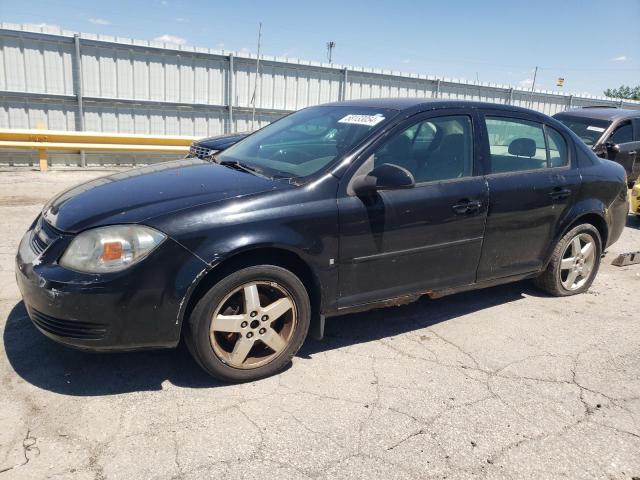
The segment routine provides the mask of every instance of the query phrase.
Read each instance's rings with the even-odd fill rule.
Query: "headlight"
[[[149,227],[137,225],[117,225],[97,228],[83,232],[76,236],[66,250],[59,263],[64,267],[81,272],[94,273],[113,272],[122,270],[136,263],[144,258],[159,245],[167,237],[162,233]]]

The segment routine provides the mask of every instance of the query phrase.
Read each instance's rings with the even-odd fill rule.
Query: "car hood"
[[[43,210],[44,218],[55,228],[61,231],[75,233],[82,230],[99,226],[124,223],[140,223],[147,219],[200,205],[261,193],[266,191],[292,187],[287,183],[273,180],[198,159],[189,159],[164,163],[126,171],[94,180],[75,187],[61,194],[49,202]]]

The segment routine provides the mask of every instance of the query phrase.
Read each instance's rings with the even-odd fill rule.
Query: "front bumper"
[[[59,266],[57,262],[73,237],[56,231],[53,240],[43,251],[33,247],[33,231],[29,230],[23,238],[16,259],[16,279],[28,313],[35,326],[46,336],[60,343],[76,348],[103,351],[175,347],[179,341],[184,302],[195,279],[206,268],[206,264],[169,237],[150,255],[139,263],[121,272],[102,274],[87,274],[72,271]]]

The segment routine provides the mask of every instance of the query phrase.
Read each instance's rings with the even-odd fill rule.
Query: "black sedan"
[[[231,134],[204,138],[193,142],[190,148],[186,158],[192,158],[209,159],[228,148],[247,136],[247,133],[235,133]]]
[[[73,188],[49,202],[22,239],[16,261],[17,280],[30,318],[43,334],[68,346],[103,351],[177,346],[182,336],[199,364],[212,375],[237,382],[271,375],[285,367],[310,333],[321,338],[325,317],[410,302],[425,294],[435,296],[530,278],[550,295],[563,296],[585,292],[594,280],[603,250],[620,238],[629,208],[624,170],[620,165],[599,158],[565,126],[548,116],[516,107],[469,102],[391,99],[351,101],[307,108],[277,121],[207,160],[187,159],[119,173]]]

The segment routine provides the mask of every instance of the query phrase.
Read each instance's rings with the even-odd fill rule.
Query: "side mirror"
[[[354,193],[359,196],[369,195],[378,190],[389,190],[411,188],[416,184],[413,175],[407,170],[399,166],[392,164],[383,164],[373,169],[369,174],[356,177],[353,181],[352,186]]]

